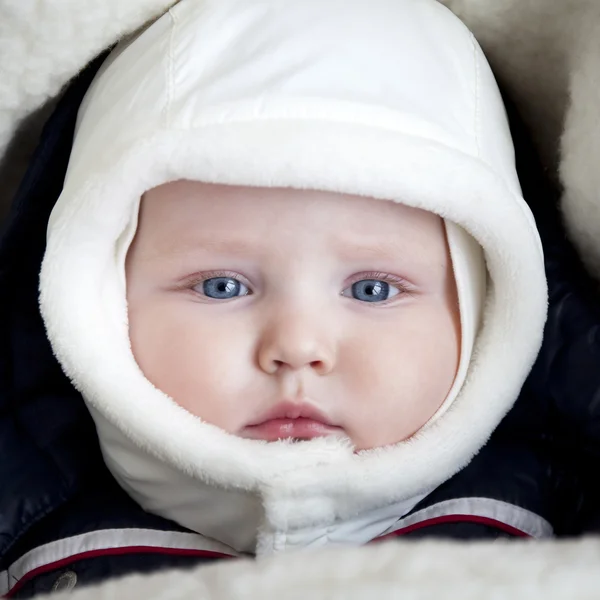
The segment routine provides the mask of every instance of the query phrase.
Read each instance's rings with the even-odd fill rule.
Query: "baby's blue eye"
[[[396,295],[401,292],[397,288],[384,281],[378,280],[366,279],[357,282],[352,285],[350,289],[350,294],[345,293],[342,295],[349,295],[358,301],[373,303],[382,302]]]
[[[233,278],[227,277],[214,277],[203,281],[201,285],[203,294],[210,298],[222,300],[234,298],[235,297],[248,295],[249,291],[247,287],[239,281]]]

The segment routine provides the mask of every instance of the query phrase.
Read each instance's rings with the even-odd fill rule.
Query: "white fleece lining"
[[[105,450],[109,439],[114,448],[136,445],[153,461],[189,475],[191,479],[233,489],[250,490],[270,500],[270,521],[288,527],[348,517],[364,510],[417,495],[436,486],[466,465],[513,403],[539,348],[546,308],[546,289],[540,245],[521,198],[514,194],[496,174],[478,160],[442,145],[357,123],[334,123],[306,119],[299,121],[222,122],[193,131],[164,131],[141,140],[106,167],[79,171],[69,179],[53,214],[41,277],[41,308],[53,346],[61,364],[91,406]],[[303,187],[308,180],[313,188],[392,199],[434,212],[463,226],[485,250],[490,277],[484,320],[465,386],[455,404],[435,423],[406,442],[354,455],[350,447],[327,439],[304,445],[268,444],[236,438],[193,417],[156,389],[142,375],[129,348],[124,292],[114,264],[114,246],[142,193],[159,184],[180,178],[239,185]],[[115,456],[109,466],[119,481],[134,476]],[[178,436],[164,435],[164,422],[177,426]],[[429,184],[431,170],[439,174],[436,182]],[[336,173],[326,166],[335,159]],[[287,144],[272,152],[282,138]],[[485,201],[486,210],[476,210]]]

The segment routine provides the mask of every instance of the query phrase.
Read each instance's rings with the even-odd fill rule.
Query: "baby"
[[[143,32],[120,45],[103,64],[81,107],[65,186],[51,217],[40,283],[42,312],[54,353],[83,396],[96,425],[104,460],[117,481],[143,508],[192,531],[222,555],[260,555],[327,544],[362,544],[402,530],[417,508],[430,507],[433,492],[472,459],[513,404],[541,343],[546,307],[546,287],[540,242],[529,210],[521,195],[505,112],[492,74],[470,32],[435,0],[304,0],[300,2],[244,0],[183,0]]]

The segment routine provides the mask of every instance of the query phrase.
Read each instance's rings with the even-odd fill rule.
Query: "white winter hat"
[[[434,0],[204,0],[183,0],[135,39],[119,47],[104,64],[82,104],[66,184],[49,223],[47,249],[41,273],[41,309],[53,348],[64,369],[82,393],[95,420],[106,462],[119,482],[143,506],[200,532],[207,526],[198,507],[210,486],[231,497],[253,497],[255,517],[267,529],[339,521],[373,508],[421,497],[467,464],[512,405],[540,347],[546,312],[546,288],[542,252],[534,222],[520,191],[506,115],[494,78],[477,43],[459,20]],[[477,271],[478,246],[483,248],[489,276],[482,325],[473,317],[473,354],[457,397],[411,440],[386,448],[357,454],[337,440],[319,439],[303,445],[267,444],[236,438],[193,417],[148,382],[136,364],[129,345],[122,252],[133,238],[140,198],[147,189],[180,178],[224,184],[312,188],[392,200],[434,212],[446,219],[455,270],[467,254],[465,268]],[[470,297],[476,312],[481,285],[460,296],[463,339],[465,298]],[[475,276],[456,274],[459,286],[477,282]],[[458,251],[455,239],[472,245],[465,255]]]

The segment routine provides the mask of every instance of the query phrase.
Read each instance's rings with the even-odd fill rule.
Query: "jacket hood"
[[[539,349],[546,312],[546,286],[541,248],[533,219],[521,195],[505,113],[494,78],[475,39],[458,19],[433,0],[316,1],[289,4],[280,0],[211,0],[201,3],[183,0],[138,36],[120,46],[104,64],[81,107],[73,150],[64,188],[52,214],[40,283],[42,312],[53,349],[66,373],[84,396],[97,427],[106,463],[122,486],[146,508],[245,551],[271,551],[304,530],[322,531],[374,511],[403,515],[424,495],[469,463],[514,402]],[[224,184],[311,188],[377,197],[432,211],[466,231],[484,250],[489,278],[483,318],[464,385],[449,409],[405,443],[355,454],[344,442],[326,439],[296,446],[284,443],[267,444],[236,438],[193,417],[148,382],[133,359],[128,337],[124,269],[125,254],[134,234],[140,198],[147,189],[181,178]]]

